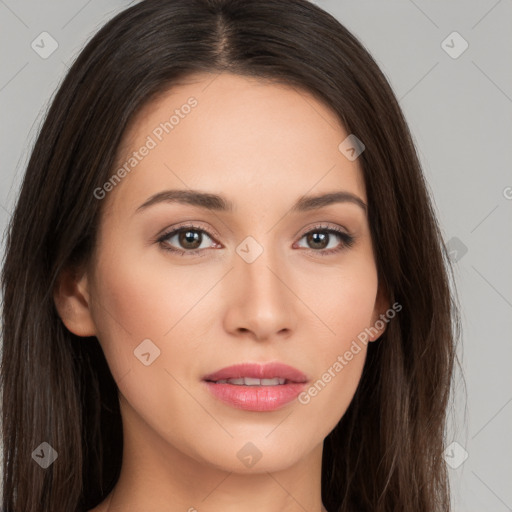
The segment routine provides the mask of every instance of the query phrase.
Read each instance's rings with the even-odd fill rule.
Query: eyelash
[[[335,249],[321,250],[305,249],[323,256],[327,256],[352,247],[355,241],[355,237],[346,233],[339,229],[331,226],[317,225],[302,235],[299,240],[312,233],[316,233],[321,232],[336,235],[341,241],[341,246]],[[176,249],[164,243],[168,238],[185,231],[196,231],[204,233],[213,240],[215,238],[208,231],[201,227],[189,224],[175,228],[165,233],[155,241],[165,250],[180,256],[192,256],[204,253],[205,249],[187,250]]]

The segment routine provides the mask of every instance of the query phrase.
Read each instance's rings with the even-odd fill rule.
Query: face
[[[144,108],[125,135],[114,174],[127,162],[124,173],[96,193],[104,208],[94,257],[80,284],[87,298],[91,324],[119,388],[124,428],[133,438],[150,439],[160,453],[178,453],[198,463],[233,472],[273,471],[289,467],[318,448],[346,411],[359,383],[368,346],[358,341],[359,351],[354,350],[354,342],[386,309],[378,299],[378,281],[367,214],[359,202],[367,204],[363,175],[358,160],[350,160],[337,147],[349,135],[329,108],[302,90],[229,74],[203,74],[180,84]],[[356,198],[321,205],[297,201],[302,198],[340,192]],[[218,374],[209,384],[205,379],[221,369],[243,363],[254,364],[228,374]],[[223,377],[241,378],[283,378],[287,381],[234,381],[217,383]],[[185,198],[179,192],[211,194],[201,201]],[[242,459],[260,453],[262,458],[252,467]],[[287,373],[274,362],[294,368],[296,373]],[[164,191],[177,191],[165,198]]]

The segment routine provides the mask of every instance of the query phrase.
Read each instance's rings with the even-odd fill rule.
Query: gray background
[[[512,0],[434,1],[413,0],[371,1],[316,0],[316,4],[328,11],[357,36],[374,57],[392,85],[411,128],[434,200],[445,239],[453,250],[457,286],[463,314],[463,345],[459,351],[463,372],[456,375],[455,406],[452,411],[445,458],[449,466],[454,512],[493,512],[512,511],[512,373],[510,369],[512,350],[512,236],[512,152],[511,148],[512,120]],[[28,157],[48,103],[71,63],[85,43],[110,18],[131,3],[118,0],[20,1],[0,0],[0,46],[2,50],[2,65],[0,69],[0,102],[1,106],[0,229],[4,230],[10,217]],[[30,45],[45,30],[58,42],[58,48],[46,59],[41,58]],[[469,47],[458,56],[464,45],[464,39]],[[0,257],[5,253],[2,241]]]

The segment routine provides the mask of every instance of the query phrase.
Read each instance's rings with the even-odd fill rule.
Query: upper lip
[[[279,362],[259,363],[248,363],[237,364],[226,367],[205,376],[202,380],[211,381],[240,378],[245,377],[262,379],[283,378],[288,382],[303,383],[308,381],[306,375],[294,367]]]

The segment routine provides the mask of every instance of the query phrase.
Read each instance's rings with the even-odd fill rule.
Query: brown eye
[[[202,250],[212,246],[212,244],[201,247],[202,244],[208,239],[212,240],[212,236],[203,229],[193,226],[183,226],[166,233],[157,240],[165,250],[178,253],[181,255],[192,255],[203,251]]]
[[[301,238],[301,240],[305,238],[307,246],[306,248],[321,255],[329,255],[350,247],[354,244],[355,238],[347,233],[336,228],[325,226],[318,226],[306,233]],[[329,247],[332,240],[333,244]],[[336,239],[338,242],[336,245]]]
[[[330,240],[330,235],[324,232],[313,232],[306,235],[307,241],[310,246],[315,249],[325,249],[327,246],[327,244]]]
[[[187,230],[185,231],[180,231],[178,234],[178,239],[179,243],[183,248],[190,249],[196,249],[201,245],[202,237],[201,232],[194,230]]]

